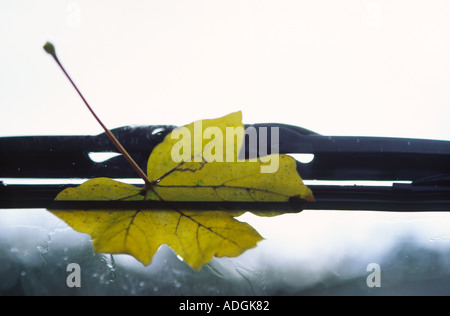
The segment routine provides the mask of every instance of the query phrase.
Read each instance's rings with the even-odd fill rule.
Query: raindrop
[[[158,136],[162,135],[162,134],[166,129],[162,127],[158,128],[155,128],[151,133],[152,136]]]
[[[40,252],[38,253],[45,254],[49,252],[48,248],[40,245],[36,247],[38,248],[36,249]]]
[[[164,136],[165,136],[167,129],[163,127],[158,127],[160,128],[155,128],[151,133],[150,137],[152,141],[158,142],[162,141]]]
[[[179,255],[177,255],[177,257],[180,261],[184,261],[182,257]]]

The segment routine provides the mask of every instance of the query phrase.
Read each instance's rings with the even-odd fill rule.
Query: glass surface
[[[145,267],[130,256],[124,255],[108,255],[95,253],[89,236],[76,232],[45,210],[3,210],[0,225],[0,294],[52,295],[393,295],[404,294],[409,295],[448,294],[450,290],[449,256],[450,248],[450,213],[420,213],[408,214],[367,212],[305,211],[299,214],[284,215],[274,218],[262,218],[247,214],[240,218],[255,227],[265,239],[255,248],[236,258],[215,258],[199,272],[194,271],[179,259],[171,249],[165,246],[159,249],[151,265]],[[81,269],[81,288],[67,288],[66,281],[70,273],[66,271],[69,263],[78,263]],[[381,287],[368,287],[367,282],[374,270],[367,267],[374,263],[380,266]]]
[[[237,110],[243,110],[244,123],[275,122],[297,125],[325,135],[391,136],[450,140],[450,97],[448,90],[450,83],[450,6],[448,1],[319,1],[161,1],[61,1],[1,0],[0,8],[0,136],[31,135],[94,135],[102,132],[54,62],[41,48],[46,41],[54,42],[59,57],[85,96],[109,128],[137,124],[160,124],[183,125],[199,119],[218,117]],[[237,258],[215,258],[199,272],[193,271],[165,245],[160,249],[149,267],[145,267],[130,256],[95,254],[89,236],[74,231],[46,210],[0,210],[0,294],[97,295],[172,295],[229,295],[336,294],[341,295],[450,294],[450,213],[397,213],[358,211],[311,211],[268,218],[245,214],[239,219],[250,223],[266,239]],[[68,263],[78,263],[81,268],[81,288],[67,288]],[[368,287],[374,271],[372,263],[380,267],[381,287]]]

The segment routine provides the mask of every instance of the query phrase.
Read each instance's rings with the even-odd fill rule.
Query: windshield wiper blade
[[[302,210],[374,210],[381,211],[414,212],[432,211],[437,212],[450,210],[450,184],[438,187],[432,185],[428,186],[416,186],[412,184],[394,184],[390,186],[353,186],[331,185],[308,185],[314,193],[316,201],[310,202],[293,200],[289,202],[186,202],[134,201],[53,201],[54,197],[64,189],[73,185],[9,185],[5,186],[0,183],[0,209],[5,208],[25,209],[30,208],[64,209],[73,210],[81,209],[88,210],[109,209],[114,210],[129,209],[135,207],[148,210],[169,210],[181,207],[186,210],[212,210],[218,208],[229,210],[244,209],[248,211],[255,210],[261,211],[268,210],[272,211],[279,210],[286,212],[298,212]]]
[[[117,153],[118,151],[104,133],[94,136],[40,136],[8,137],[0,138],[0,178],[93,178],[97,177],[130,178],[136,177],[135,172],[129,165],[127,161],[121,156],[112,159],[104,163],[97,163],[91,160],[88,153],[106,152]],[[124,146],[130,154],[143,170],[146,170],[146,163],[151,152],[156,145],[162,141],[166,134],[173,130],[174,126],[143,126],[133,127],[127,126],[112,130],[116,137]]]
[[[430,176],[450,173],[450,141],[383,137],[325,136],[294,126],[279,124],[257,124],[252,126],[258,130],[262,127],[266,127],[269,133],[267,140],[268,148],[272,144],[270,131],[273,126],[279,128],[279,152],[295,154],[306,153],[315,155],[313,161],[307,164],[298,163],[299,172],[304,179],[333,180],[404,180],[411,181]],[[135,174],[123,157],[119,156],[102,163],[96,163],[90,159],[88,154],[92,152],[118,152],[104,133],[96,136],[37,136],[0,138],[0,178],[89,178],[100,177],[123,178],[134,178]],[[146,170],[147,160],[152,150],[175,126],[156,126],[124,127],[112,131],[142,169]]]
[[[253,124],[245,127],[253,127],[258,131],[265,127],[268,132],[265,151],[270,154],[273,150],[272,145],[277,146],[279,153],[294,154],[306,153],[315,155],[310,163],[298,163],[298,170],[304,180],[334,180],[409,181],[410,183],[395,183],[391,186],[310,185],[316,198],[316,202],[303,205],[304,209],[364,209],[387,210],[450,210],[449,198],[450,186],[448,179],[450,172],[450,141],[384,137],[324,136],[296,126],[281,124]],[[135,172],[121,155],[98,164],[89,158],[89,152],[117,152],[104,133],[96,136],[37,136],[0,138],[0,180],[9,178],[22,179],[30,178],[49,179],[58,179],[74,178],[85,179],[97,177],[122,178],[135,178]],[[123,127],[112,131],[137,163],[145,170],[148,158],[153,148],[163,140],[175,127],[170,125]],[[46,198],[39,189],[45,186],[32,185],[24,186],[16,185],[0,186],[0,207],[11,207],[19,205],[44,205],[58,193],[55,187]],[[278,128],[278,142],[272,142],[272,128]],[[28,192],[30,199],[26,199],[23,195],[14,199],[14,192]],[[30,192],[40,192],[42,199]]]
[[[401,180],[412,181],[433,175],[450,173],[450,141],[406,138],[382,137],[340,136],[323,136],[307,130],[300,129],[294,126],[274,124],[259,124],[255,126],[280,126],[280,142],[279,147],[280,153],[303,153],[314,154],[314,159],[308,164],[298,164],[299,172],[304,179],[335,180],[357,180],[390,181]]]

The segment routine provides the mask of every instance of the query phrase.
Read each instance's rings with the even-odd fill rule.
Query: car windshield
[[[242,110],[243,124],[273,123],[303,127],[296,132],[317,134],[325,137],[377,137],[450,141],[450,62],[450,8],[446,2],[376,1],[353,2],[325,0],[320,2],[275,1],[153,1],[113,2],[102,0],[57,1],[48,7],[30,0],[2,0],[0,6],[0,53],[0,139],[27,136],[92,136],[104,133],[54,61],[41,47],[49,40],[54,44],[59,58],[96,112],[110,129],[126,126],[154,126],[153,137],[165,132],[163,126],[182,126],[201,119],[216,118]],[[144,265],[131,256],[95,252],[91,236],[79,232],[42,207],[0,208],[0,295],[345,295],[450,294],[450,213],[424,204],[410,212],[382,211],[366,208],[307,209],[301,212],[268,217],[247,212],[236,218],[251,225],[265,239],[239,256],[214,258],[196,272],[169,246],[161,245],[150,265]],[[345,179],[309,177],[307,166],[317,158],[307,149],[295,157],[305,169],[305,185],[312,186],[384,187],[410,185],[414,179],[393,178],[363,179],[349,169]],[[2,186],[81,184],[76,175],[20,178],[5,173],[0,175]],[[66,284],[70,263],[82,268],[82,286],[76,289]],[[19,142],[23,152],[20,160],[42,166],[46,160]],[[101,152],[88,158],[97,164],[112,158]],[[412,155],[391,170],[400,170],[418,160]],[[448,175],[444,175],[430,186],[448,185]],[[438,166],[431,162],[422,166],[416,172]],[[9,148],[2,147],[1,157],[8,157]],[[59,166],[51,162],[45,172]]]

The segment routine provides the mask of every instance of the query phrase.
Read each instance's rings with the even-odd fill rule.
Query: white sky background
[[[102,132],[56,65],[41,48],[48,39],[55,44],[60,59],[98,114],[110,128],[132,124],[185,124],[197,119],[217,117],[237,110],[243,110],[245,123],[262,122],[280,122],[298,125],[328,135],[370,135],[450,139],[448,121],[450,114],[450,3],[443,1],[265,1],[210,1],[51,1],[1,0],[0,8],[0,136],[32,134],[96,134]]]
[[[109,128],[137,124],[166,124],[183,125],[199,119],[214,118],[239,110],[243,111],[244,123],[277,122],[298,125],[323,134],[340,135],[384,136],[450,139],[450,2],[446,0],[420,1],[409,0],[277,1],[258,0],[122,1],[0,0],[0,136],[39,134],[97,134],[102,132],[54,61],[41,48],[47,40],[55,44],[58,56],[90,103]],[[311,267],[323,267],[343,253],[361,255],[363,274],[367,264],[380,259],[388,244],[407,238],[411,232],[424,242],[440,239],[448,242],[450,214],[420,214],[328,212],[311,212],[268,219],[249,216],[245,218],[267,239],[245,256],[266,257],[276,265],[288,262],[295,268],[300,260],[312,261]]]

